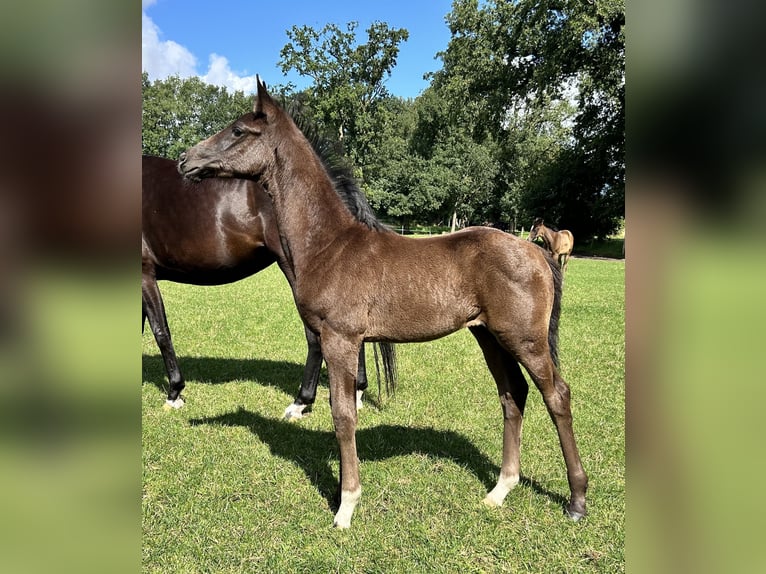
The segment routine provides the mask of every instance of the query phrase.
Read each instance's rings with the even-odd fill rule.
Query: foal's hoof
[[[163,406],[163,410],[169,411],[175,409],[179,409],[184,406],[185,402],[180,396],[173,401],[167,399]]]
[[[490,508],[498,508],[502,505],[492,498],[488,496],[486,496],[482,501],[482,503],[485,507]]]
[[[350,522],[346,523],[341,523],[336,520],[336,521],[333,522],[333,528],[338,530],[342,530],[349,529],[350,527]]]
[[[565,513],[573,522],[577,522],[584,517],[586,513],[585,509],[575,509],[570,506],[566,506]]]

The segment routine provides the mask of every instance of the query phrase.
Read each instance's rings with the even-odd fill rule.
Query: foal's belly
[[[393,342],[421,342],[437,339],[469,326],[482,325],[484,321],[480,308],[476,304],[452,300],[426,300],[404,301],[395,299],[391,304],[384,305],[370,313],[365,338],[369,340],[381,340]]]

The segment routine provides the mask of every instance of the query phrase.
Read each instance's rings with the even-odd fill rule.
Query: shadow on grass
[[[236,426],[246,427],[264,443],[268,445],[272,454],[300,466],[334,513],[337,509],[339,486],[329,462],[337,460],[337,445],[334,432],[305,429],[293,422],[271,419],[244,409],[240,407],[237,411],[214,417],[189,420],[191,426],[208,425]],[[429,428],[415,428],[397,425],[382,425],[356,431],[357,453],[361,461],[378,461],[393,457],[417,453],[428,456],[448,459],[469,470],[482,482],[488,491],[495,485],[499,472],[499,467],[465,437],[459,433]],[[522,476],[520,482],[564,508],[567,501],[564,496],[551,492],[534,480]]]
[[[257,384],[274,387],[291,396],[295,396],[303,378],[304,365],[294,363],[261,359],[242,359],[199,357],[182,357],[178,359],[180,368],[185,380],[198,382],[204,384],[222,384],[237,380],[251,380]],[[161,355],[144,355],[142,357],[142,366],[143,380],[156,386],[163,394],[167,394],[169,385],[165,368]],[[369,386],[363,400],[377,409],[382,408],[383,401],[381,387],[384,383],[378,379],[377,374],[368,375]],[[320,373],[319,386],[328,387],[326,367],[322,367]],[[310,407],[304,412],[310,412]]]
[[[193,381],[205,384],[222,384],[237,380],[251,380],[257,384],[275,387],[292,396],[299,388],[303,374],[303,365],[289,362],[260,359],[240,359],[201,357],[179,357],[179,366],[186,381]],[[142,357],[142,366],[143,380],[153,384],[165,394],[168,389],[167,375],[161,355],[144,355]]]

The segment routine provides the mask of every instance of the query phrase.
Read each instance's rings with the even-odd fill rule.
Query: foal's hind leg
[[[547,345],[528,345],[519,358],[541,393],[550,416],[556,427],[567,470],[567,474],[571,497],[566,509],[567,514],[576,521],[586,515],[585,496],[588,484],[588,478],[583,468],[574,435],[570,402],[570,389],[559,373],[550,356]]]
[[[470,328],[481,347],[488,366],[495,380],[504,417],[503,450],[502,464],[497,484],[483,501],[488,506],[493,507],[501,505],[509,491],[518,484],[520,476],[520,448],[521,432],[524,410],[528,392],[528,385],[516,360],[503,348],[489,331],[483,327]]]

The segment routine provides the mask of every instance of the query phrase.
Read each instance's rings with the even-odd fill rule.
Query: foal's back
[[[333,316],[337,300],[331,295],[342,291],[348,309],[354,310],[343,321],[357,318],[369,340],[417,341],[435,339],[467,326],[487,324],[490,315],[523,314],[548,315],[553,301],[551,273],[544,251],[537,246],[495,229],[476,227],[445,235],[427,238],[407,238],[391,232],[372,232],[368,230],[346,235],[346,244],[338,249],[348,255],[337,258],[339,268],[336,273],[324,268],[321,281],[311,282],[311,293],[304,293],[319,316]],[[528,297],[529,292],[535,294],[534,301]]]

